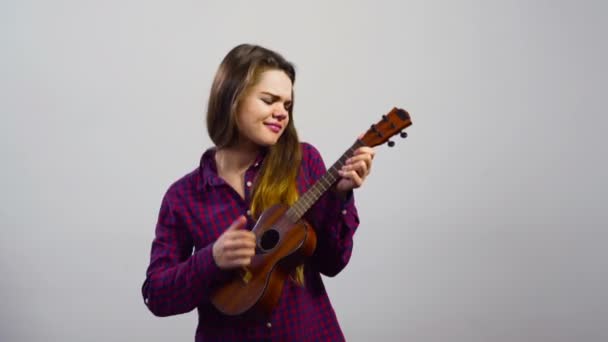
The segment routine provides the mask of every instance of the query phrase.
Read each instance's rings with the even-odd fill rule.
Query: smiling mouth
[[[272,132],[277,133],[281,131],[282,127],[281,125],[275,124],[269,124],[265,123],[264,125],[269,128]]]

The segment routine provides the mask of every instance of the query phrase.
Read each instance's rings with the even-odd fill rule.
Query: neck
[[[216,150],[215,159],[218,170],[218,173],[222,174],[231,173],[235,173],[239,174],[244,173],[247,169],[255,160],[259,152],[259,147],[254,145],[249,147],[227,147]]]

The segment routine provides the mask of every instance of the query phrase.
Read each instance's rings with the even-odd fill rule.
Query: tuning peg
[[[401,138],[406,138],[408,136],[407,132],[401,131],[400,134]]]
[[[391,140],[388,140],[388,145],[389,147],[393,147],[395,144],[395,142]]]

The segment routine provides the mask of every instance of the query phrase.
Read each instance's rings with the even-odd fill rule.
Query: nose
[[[273,112],[273,118],[279,121],[281,121],[287,118],[288,114],[288,111],[281,105],[280,104]]]

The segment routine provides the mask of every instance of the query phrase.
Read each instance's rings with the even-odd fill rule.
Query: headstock
[[[364,135],[360,140],[366,145],[370,147],[378,146],[388,141],[389,148],[390,147],[394,146],[394,142],[389,140],[395,134],[399,133],[402,138],[407,138],[407,133],[402,130],[412,124],[410,116],[408,112],[402,109],[394,107],[389,113],[382,116],[382,119],[372,126]]]

